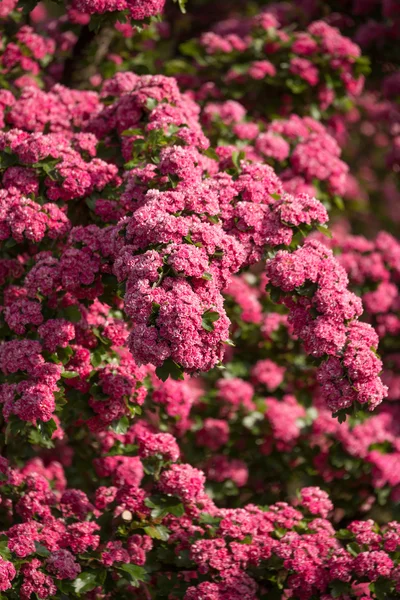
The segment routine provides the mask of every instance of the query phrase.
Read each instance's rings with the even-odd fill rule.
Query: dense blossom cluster
[[[371,3],[355,1],[353,21],[332,12],[332,3],[275,3],[248,11],[238,2],[215,6],[205,0],[174,3],[161,0],[72,0],[53,11],[41,2],[30,12],[22,1],[5,0],[0,7],[0,376],[0,596],[11,600],[41,598],[213,600],[332,600],[390,600],[400,595],[400,357],[396,343],[400,328],[400,246],[389,218],[396,213],[399,146],[398,72],[379,74],[372,54],[373,78],[364,80],[369,66],[359,47],[371,47],[372,24],[362,28]],[[387,33],[394,34],[399,16],[393,2],[375,3]],[[358,151],[366,138],[375,142],[366,153]],[[384,36],[375,22],[374,46]]]
[[[198,86],[200,99],[206,96],[241,98],[246,105],[263,115],[263,95],[268,94],[279,96],[284,93],[284,110],[287,115],[294,108],[300,112],[309,112],[311,102],[322,111],[330,110],[346,96],[358,96],[363,88],[365,67],[359,46],[341,34],[338,29],[321,20],[310,23],[304,31],[293,31],[293,24],[286,29],[280,22],[278,11],[265,10],[251,18],[232,18],[213,25],[212,30],[202,34],[199,39],[188,42],[181,50],[192,58],[196,66],[196,73],[191,77],[184,73],[182,80]],[[283,109],[276,104],[276,110]]]
[[[107,12],[124,11],[129,11],[129,16],[135,20],[140,21],[158,14],[162,12],[166,0],[80,0],[73,0],[72,5],[73,8],[83,13],[86,13],[90,15],[97,14],[102,14]]]
[[[180,566],[180,575],[175,581],[166,563],[163,573],[153,574],[153,589],[162,591],[163,579],[168,574],[170,593],[178,592],[183,578],[191,577],[184,598],[200,600],[206,592],[217,598],[221,593],[255,600],[268,589],[306,599],[317,593],[333,593],[339,583],[344,592],[355,590],[360,576],[368,583],[379,581],[390,589],[399,582],[395,556],[400,543],[400,531],[397,523],[391,523],[381,530],[371,521],[355,521],[337,533],[327,519],[333,508],[327,494],[317,487],[302,488],[296,508],[282,501],[262,511],[252,504],[238,509],[219,509],[205,493],[203,473],[187,464],[167,464],[172,457],[155,449],[161,444],[168,449],[168,434],[152,434],[138,424],[124,437],[144,439],[146,447],[153,448],[162,468],[161,476],[145,490],[140,485],[144,468],[138,458],[129,459],[132,464],[123,477],[113,477],[113,486],[107,481],[117,465],[111,456],[108,469],[101,468],[100,482],[93,505],[83,491],[67,488],[63,467],[54,461],[46,465],[39,459],[32,459],[21,469],[12,469],[4,458],[1,464],[2,479],[1,490],[9,515],[19,515],[19,523],[9,527],[0,562],[1,589],[18,591],[21,598],[29,599],[33,593],[45,598],[57,595],[58,591],[73,595],[83,589],[89,592],[108,580],[118,582],[118,588],[124,592],[149,580],[144,565],[155,557],[167,539],[170,550],[187,555]],[[262,575],[264,569],[276,575],[282,568],[290,573],[271,586]],[[101,524],[106,519],[110,524],[113,540],[104,535]],[[134,514],[141,514],[141,523],[135,524]],[[149,453],[140,453],[144,464]],[[196,568],[202,582],[193,574]]]
[[[372,411],[386,395],[387,390],[377,377],[382,368],[382,364],[375,351],[378,345],[378,336],[372,327],[357,320],[363,310],[360,299],[347,289],[348,279],[344,268],[338,264],[331,251],[316,241],[306,241],[302,247],[290,254],[286,251],[279,251],[276,256],[267,262],[266,270],[270,288],[280,290],[284,293],[284,301],[290,312],[288,319],[292,325],[294,334],[304,341],[306,352],[318,358],[328,354],[328,359],[319,366],[317,377],[328,405],[335,412],[349,407],[355,402],[363,404],[367,403]]]
[[[341,150],[337,142],[328,132],[327,128],[320,122],[308,116],[302,118],[297,115],[292,115],[287,119],[275,119],[266,125],[262,120],[249,122],[245,108],[239,102],[228,101],[224,102],[208,102],[203,108],[203,119],[204,125],[211,138],[224,146],[217,149],[222,161],[226,161],[226,145],[233,151],[240,152],[248,160],[265,162],[272,165],[281,178],[285,191],[292,193],[307,193],[326,201],[337,196],[344,196],[349,186],[348,166],[341,159]]]

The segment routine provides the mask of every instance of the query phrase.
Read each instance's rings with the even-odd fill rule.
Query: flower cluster
[[[322,387],[322,392],[329,407],[335,412],[351,407],[353,403],[368,404],[370,410],[374,409],[387,394],[387,388],[383,385],[378,376],[382,368],[382,364],[375,351],[378,345],[378,336],[372,327],[357,320],[363,311],[360,299],[347,289],[348,279],[346,272],[334,257],[332,251],[316,241],[307,241],[303,246],[294,252],[280,251],[267,262],[266,272],[272,289],[283,293],[282,300],[289,309],[289,321],[292,325],[294,333],[303,341],[306,352],[317,358],[325,358],[318,368],[318,380]]]
[[[349,177],[347,164],[340,158],[341,150],[337,142],[328,132],[327,128],[320,122],[308,116],[300,117],[295,114],[286,119],[275,119],[268,123],[249,121],[244,107],[237,102],[228,101],[224,102],[210,102],[204,105],[202,118],[207,132],[216,143],[232,147],[232,151],[241,152],[249,161],[264,161],[272,165],[281,178],[285,191],[292,193],[308,193],[325,201],[336,196],[344,196],[348,188]],[[222,154],[222,161],[226,160],[225,151],[218,147],[218,152]]]
[[[216,598],[222,593],[234,598],[242,596],[254,600],[267,589],[305,599],[315,594],[333,593],[339,582],[343,591],[353,593],[361,579],[371,584],[379,580],[389,591],[399,589],[397,553],[400,542],[398,523],[391,523],[381,531],[373,521],[353,521],[347,528],[336,532],[327,518],[334,508],[327,494],[317,487],[302,488],[296,507],[281,501],[262,510],[252,505],[237,509],[218,509],[204,491],[204,473],[186,464],[172,463],[173,437],[163,434],[154,434],[137,424],[123,442],[139,440],[141,458],[133,457],[119,464],[117,455],[102,459],[97,469],[102,482],[92,500],[80,490],[67,488],[63,468],[55,461],[46,465],[39,459],[30,460],[20,469],[11,468],[6,459],[1,459],[2,482],[0,488],[10,515],[17,514],[20,522],[5,529],[0,562],[0,583],[3,593],[11,589],[27,600],[33,593],[45,598],[67,593],[74,597],[81,589],[103,591],[114,581],[118,581],[118,589],[127,592],[132,585],[157,595],[163,584],[160,571],[149,578],[147,567],[157,555],[175,593],[189,599],[201,599],[206,592]],[[162,471],[158,478],[151,477],[151,488],[142,489],[143,468],[150,455],[156,456]],[[184,562],[177,565],[182,577],[175,574],[169,556],[186,554]]]
[[[72,7],[76,10],[91,15],[102,14],[110,12],[128,11],[129,17],[136,21],[143,21],[147,18],[157,15],[162,12],[166,0],[73,0]]]
[[[300,113],[309,110],[312,103],[323,112],[334,107],[346,96],[358,96],[363,88],[365,67],[360,48],[352,40],[341,35],[338,29],[321,20],[310,23],[304,31],[282,26],[274,11],[265,10],[250,18],[234,18],[214,24],[212,30],[202,34],[198,40],[192,40],[182,47],[183,54],[193,57],[197,70],[195,76],[181,78],[186,82],[199,87],[199,97],[210,96],[243,99],[244,103],[262,114],[264,110],[262,98],[268,93],[274,103],[272,95],[285,93],[283,109],[287,115],[293,108]],[[281,111],[283,106],[276,104],[275,109]]]

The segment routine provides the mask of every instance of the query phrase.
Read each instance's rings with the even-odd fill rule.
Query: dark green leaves
[[[154,526],[150,526],[144,527],[144,530],[147,535],[154,539],[158,539],[162,541],[166,541],[169,539],[169,535],[168,530],[165,526],[160,525],[156,525]]]
[[[202,326],[206,331],[210,332],[214,331],[214,322],[216,322],[220,317],[219,313],[210,309],[209,309],[203,313],[202,318]]]
[[[377,600],[389,600],[394,599],[398,595],[394,595],[393,584],[388,580],[383,578],[379,578],[374,582],[369,585],[369,589],[374,595]]]
[[[167,515],[171,514],[177,517],[183,516],[184,512],[184,507],[178,498],[158,495],[154,495],[146,499],[145,502],[146,506],[152,509],[151,514],[152,519],[161,519]]]
[[[30,431],[29,436],[29,441],[31,444],[40,446],[46,448],[53,448],[52,436],[56,429],[57,429],[57,425],[54,419],[50,419],[50,420],[46,422],[38,421],[37,426]]]
[[[122,435],[126,433],[128,431],[130,424],[129,418],[126,416],[124,416],[112,426],[112,430],[117,434],[121,434]]]
[[[63,160],[60,158],[55,158],[49,157],[37,162],[32,164],[32,167],[38,169],[42,170],[49,178],[53,180],[57,180],[57,172],[54,171],[58,163],[59,163]]]
[[[79,373],[78,373],[74,371],[64,371],[61,373],[61,377],[65,379],[70,379],[75,378],[79,376]]]
[[[339,539],[343,540],[344,539],[350,539],[354,537],[354,536],[349,530],[345,529],[341,529],[336,532],[336,538]]]
[[[80,595],[88,592],[94,589],[98,584],[97,576],[96,572],[86,572],[81,572],[73,582],[72,586],[76,594]]]
[[[171,359],[167,359],[162,366],[156,368],[156,374],[162,381],[166,381],[170,377],[175,380],[184,380],[183,370],[181,366],[177,363]]]
[[[281,290],[278,288],[272,287],[266,289],[269,291],[271,301],[274,303],[279,303],[281,298]]]
[[[35,542],[35,553],[40,556],[45,558],[49,556],[50,556],[50,551],[44,546],[37,542]]]
[[[17,163],[17,156],[13,154],[8,153],[4,151],[4,152],[0,153],[0,169],[5,169]]]
[[[156,324],[157,318],[159,314],[160,308],[160,304],[153,302],[152,305],[152,310],[148,320],[148,325],[151,326],[155,326]]]
[[[243,159],[244,161],[245,155],[246,154],[242,151],[236,151],[232,153],[232,161],[237,171],[240,172],[241,170],[240,164]]]
[[[204,153],[207,157],[215,160],[219,162],[220,159],[219,159],[218,155],[214,149],[215,148],[209,147]]]
[[[335,598],[338,598],[345,594],[346,594],[350,591],[350,587],[349,583],[339,580],[334,580],[330,582],[331,591],[331,595]]]
[[[137,587],[140,581],[144,581],[146,578],[146,572],[144,568],[137,565],[131,564],[125,564],[117,566],[119,570],[123,576],[129,580],[130,585]]]
[[[81,313],[78,306],[76,305],[71,305],[62,309],[62,316],[63,316],[68,320],[73,323],[78,323],[81,319],[82,318]]]
[[[9,549],[8,548],[8,539],[5,539],[0,541],[0,556],[5,559],[8,560],[11,558],[11,553]]]
[[[117,11],[113,12],[108,12],[104,14],[96,14],[92,15],[88,26],[90,31],[98,33],[102,27],[110,27],[118,22],[126,22],[128,14],[128,11]]]

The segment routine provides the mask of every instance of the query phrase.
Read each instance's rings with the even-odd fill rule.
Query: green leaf
[[[6,242],[5,240],[4,247],[6,249],[10,249],[16,246],[17,244],[17,243],[14,239],[10,237]]]
[[[210,273],[205,272],[202,276],[202,279],[207,280],[212,280],[212,274]]]
[[[210,525],[219,525],[221,519],[222,518],[213,516],[207,513],[202,513],[199,519],[200,523]]]
[[[310,298],[314,296],[318,288],[318,284],[311,282],[309,282],[296,289],[297,295],[302,296]]]
[[[126,22],[126,17],[127,11],[116,11],[112,13],[100,14],[92,15],[88,26],[90,31],[96,32],[97,34],[102,27],[110,27],[117,22]],[[140,22],[142,21],[138,22],[139,27],[144,23]],[[133,26],[135,23],[133,20],[132,22]]]
[[[202,326],[206,331],[210,332],[214,331],[214,325],[213,323],[219,319],[221,315],[217,312],[212,310],[213,309],[209,309],[203,313],[202,318]]]
[[[129,418],[126,416],[124,416],[117,422],[112,426],[112,430],[117,434],[119,434],[123,435],[124,434],[128,431],[130,424]]]
[[[163,381],[166,381],[170,377],[175,380],[183,380],[184,376],[182,367],[177,363],[171,359],[166,359],[162,366],[156,368],[156,373],[157,377]]]
[[[38,421],[36,428],[31,429],[29,433],[29,442],[33,445],[41,446],[44,448],[53,448],[54,446],[52,439],[53,434],[57,428],[57,425],[54,419],[50,419],[50,421],[46,421],[46,424],[42,421]]]
[[[269,291],[271,301],[274,303],[279,303],[281,296],[281,290],[278,288],[271,287]]]
[[[218,155],[214,149],[215,148],[209,147],[204,153],[207,157],[215,160],[219,162],[220,159],[219,159]]]
[[[351,555],[355,557],[356,556],[360,553],[361,549],[359,545],[355,542],[354,542],[347,544],[346,548]]]
[[[145,533],[154,539],[158,539],[162,541],[166,541],[169,539],[169,535],[168,530],[165,526],[159,525],[156,525],[152,526],[148,526],[144,528]]]
[[[142,135],[143,133],[144,132],[140,129],[126,129],[128,130],[124,130],[121,134],[123,136],[127,136]]]
[[[50,552],[47,548],[36,541],[35,542],[35,553],[38,555],[42,557],[46,557],[50,556]]]
[[[335,205],[339,210],[343,211],[345,207],[343,200],[340,196],[334,196],[333,200]]]
[[[176,188],[179,182],[180,181],[178,176],[174,175],[168,174],[168,179],[171,185],[174,189]]]
[[[155,326],[159,314],[160,308],[160,304],[156,303],[157,302],[152,302],[152,308],[151,313],[148,320],[148,325],[153,326]]]
[[[0,543],[0,556],[7,560],[11,558],[11,552],[8,548],[8,540],[1,540]]]
[[[189,40],[189,41],[182,43],[179,47],[180,52],[184,55],[186,56],[190,56],[196,58],[200,56],[200,48],[198,42],[195,40]]]
[[[54,419],[50,419],[50,420],[46,422],[38,421],[37,425],[37,429],[40,433],[44,439],[52,440],[51,439],[54,432],[57,428],[57,425]]]
[[[10,154],[6,152],[2,152],[0,155],[0,169],[5,169],[16,164],[17,160],[17,156],[14,154]]]
[[[313,103],[310,107],[310,112],[313,119],[317,120],[317,121],[321,119],[321,112],[318,106],[314,104]]]
[[[335,598],[337,598],[349,592],[350,591],[350,587],[349,583],[339,580],[334,580],[329,583],[331,590],[331,595]]]
[[[102,355],[101,351],[97,349],[91,355],[91,364],[92,364],[94,368],[96,368],[100,366],[102,362]]]
[[[187,2],[187,0],[174,0],[175,2],[177,1],[180,9],[183,14],[187,13],[186,12],[186,8],[185,6]]]
[[[121,565],[118,565],[117,569],[125,574],[129,575],[130,584],[134,586],[138,586],[139,582],[146,580],[146,572],[144,568],[137,565],[131,564],[125,564]]]
[[[161,496],[155,495],[145,500],[145,505],[152,509],[151,514],[152,519],[159,519],[163,518],[169,514],[179,517],[183,516],[184,512],[184,507],[180,500],[175,497]]]
[[[69,360],[73,354],[73,349],[69,346],[65,347],[67,348],[59,348],[57,349],[57,353],[56,355],[63,365],[65,365]]]
[[[86,571],[88,572],[83,572],[79,574],[75,580],[73,581],[72,586],[76,594],[80,595],[84,593],[88,592],[94,589],[98,584],[97,576],[96,572],[92,572]]]
[[[336,532],[336,538],[339,539],[350,539],[354,537],[352,533],[349,530],[345,529],[341,529]]]
[[[151,111],[157,106],[157,100],[154,98],[150,98],[149,96],[146,101],[146,108]],[[160,133],[156,131],[158,130],[153,130],[153,132]],[[155,133],[152,134],[155,135]]]
[[[234,151],[232,154],[232,161],[237,170],[239,171],[241,170],[240,166],[240,162],[245,158],[245,153],[242,151]]]
[[[370,585],[370,591],[373,592],[377,600],[386,600],[395,597],[390,595],[393,591],[393,585],[390,581],[380,578]]]
[[[330,239],[332,238],[332,234],[328,227],[325,225],[317,225],[316,228],[318,231]]]
[[[74,371],[64,371],[61,373],[61,377],[65,379],[70,379],[74,378],[79,377],[79,373],[78,373]]]
[[[23,1],[18,2],[18,6],[22,8],[22,12],[25,16],[26,15],[30,14],[36,6],[38,4],[39,0],[25,0],[22,2]]]
[[[66,319],[67,319],[73,323],[77,323],[81,320],[82,316],[78,306],[76,305],[71,305],[65,308],[64,308],[62,312]]]
[[[89,209],[93,212],[95,212],[96,205],[97,201],[95,198],[87,198],[86,197],[85,202]]]

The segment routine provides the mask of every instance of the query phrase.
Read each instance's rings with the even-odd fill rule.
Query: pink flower
[[[318,69],[311,62],[306,59],[298,58],[292,58],[290,61],[290,66],[289,68],[290,72],[304,80],[312,86],[318,85],[319,78]]]

